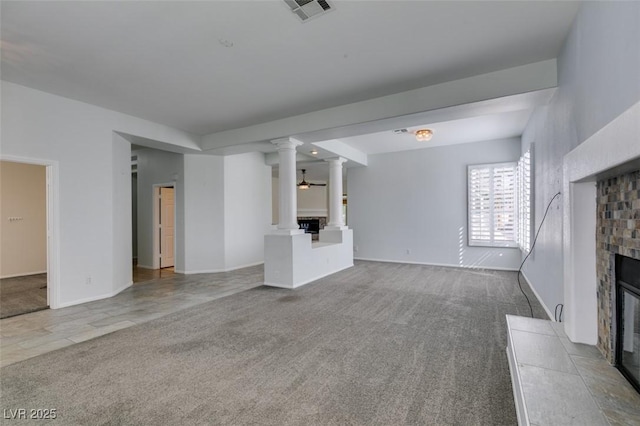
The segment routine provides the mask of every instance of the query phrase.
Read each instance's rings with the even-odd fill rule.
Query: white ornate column
[[[342,230],[346,228],[343,222],[342,213],[343,184],[342,171],[342,164],[348,160],[341,157],[336,158],[326,159],[330,166],[329,185],[329,222],[325,228],[327,230]]]
[[[277,227],[277,232],[291,235],[295,234],[304,233],[304,230],[300,230],[297,221],[297,205],[296,182],[296,147],[303,143],[292,138],[283,138],[281,139],[273,140],[272,143],[277,146],[279,157],[279,219]]]

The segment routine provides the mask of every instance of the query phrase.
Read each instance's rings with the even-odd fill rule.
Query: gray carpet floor
[[[382,425],[508,425],[517,424],[506,355],[506,314],[528,315],[528,308],[512,272],[478,271],[414,265],[357,262],[355,267],[293,291],[259,287],[115,333],[8,366],[1,369],[2,408],[57,408],[58,424],[155,424]],[[533,312],[542,317],[542,308],[536,303]]]
[[[48,308],[47,299],[47,273],[26,276],[11,278],[0,279],[0,318],[5,318]]]

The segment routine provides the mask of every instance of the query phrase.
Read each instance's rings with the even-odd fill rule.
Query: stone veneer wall
[[[640,170],[620,176],[599,181],[597,185],[598,195],[597,204],[596,247],[597,262],[596,269],[598,281],[597,297],[598,305],[598,341],[597,346],[608,361],[614,364],[614,332],[612,328],[614,322],[615,296],[615,254],[619,254],[640,260]]]

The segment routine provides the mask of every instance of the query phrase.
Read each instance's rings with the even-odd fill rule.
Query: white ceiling
[[[579,5],[576,1],[461,2],[451,1],[333,1],[335,11],[303,23],[294,16],[283,1],[259,1],[23,2],[1,1],[2,79],[144,118],[198,134],[204,134],[237,128],[483,73],[557,57]],[[496,125],[497,117],[467,118],[468,127],[445,122],[434,123],[434,145],[452,139],[451,132],[465,142],[484,135],[484,127]],[[366,152],[380,152],[382,136],[376,135],[351,138],[347,142]],[[509,136],[523,126],[524,114],[511,111],[511,120],[500,132]],[[399,138],[393,140],[401,149],[411,149],[412,141]]]
[[[400,134],[395,134],[391,131],[386,131],[340,139],[341,141],[366,154],[375,154],[449,145],[497,139],[517,137],[521,135],[532,111],[528,109],[497,114],[485,115],[448,121],[432,123],[408,128],[408,133]],[[426,142],[420,142],[416,140],[415,136],[412,132],[421,128],[427,128],[433,130],[433,136],[431,140]]]

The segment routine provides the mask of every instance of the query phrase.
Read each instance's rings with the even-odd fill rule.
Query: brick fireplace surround
[[[615,177],[599,180],[597,186],[596,263],[597,282],[598,348],[610,363],[614,363],[615,351],[615,318],[615,254],[619,254],[640,260],[640,170]]]

